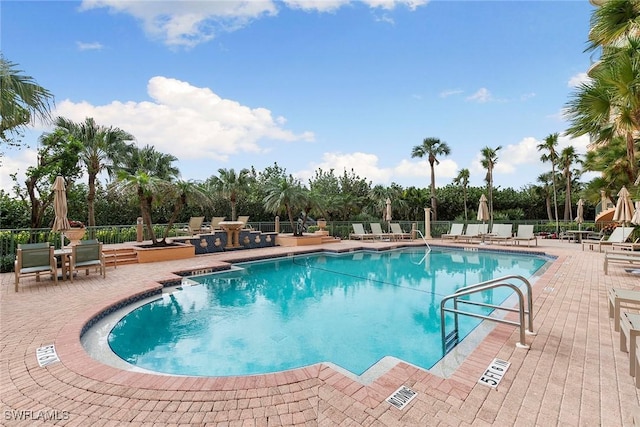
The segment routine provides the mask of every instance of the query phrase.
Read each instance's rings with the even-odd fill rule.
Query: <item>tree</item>
[[[184,207],[190,204],[198,206],[202,208],[209,206],[211,203],[211,199],[204,186],[197,182],[193,181],[188,181],[178,180],[173,183],[172,189],[173,194],[168,194],[167,200],[173,200],[173,208],[171,216],[169,220],[163,236],[163,241],[165,241],[168,236],[169,232],[173,225],[177,220],[180,213]]]
[[[570,221],[573,219],[572,212],[572,207],[571,192],[574,173],[572,169],[573,164],[579,161],[579,155],[575,152],[575,148],[572,146],[567,146],[562,150],[558,160],[559,165],[562,169],[562,173],[565,180],[565,206],[564,221]]]
[[[462,189],[463,193],[464,207],[464,213],[465,223],[469,222],[468,221],[467,190],[469,185],[470,173],[469,169],[464,168],[459,171],[458,175],[454,178],[453,182],[455,185],[459,185]]]
[[[73,181],[80,176],[80,170],[77,164],[78,154],[82,148],[81,143],[73,139],[69,140],[64,134],[56,131],[41,135],[39,139],[41,147],[38,151],[37,166],[32,166],[27,169],[25,183],[27,196],[21,193],[18,184],[14,188],[25,203],[28,196],[31,212],[31,228],[41,228],[45,211],[53,203],[53,192],[51,188],[55,178],[59,175],[64,177],[67,191]]]
[[[97,125],[93,118],[86,118],[84,122],[76,123],[59,116],[55,121],[57,128],[64,131],[82,143],[83,149],[80,154],[80,159],[85,166],[87,171],[89,192],[87,196],[88,214],[88,226],[95,226],[95,212],[96,180],[99,173],[105,170],[111,175],[113,171],[113,166],[119,162],[127,152],[131,150],[132,146],[128,145],[126,141],[134,141],[134,136],[118,128],[101,126]]]
[[[295,226],[294,212],[302,210],[307,203],[307,199],[304,188],[298,179],[296,179],[291,175],[285,178],[276,178],[269,182],[266,189],[266,195],[264,199],[265,209],[276,215],[283,211],[287,213],[294,236],[301,236],[303,230]]]
[[[219,176],[210,178],[210,183],[217,192],[230,202],[231,208],[231,216],[233,221],[237,219],[236,212],[236,208],[239,197],[247,193],[249,186],[250,174],[250,170],[245,168],[238,173],[233,169],[224,169],[222,168],[218,170]]]
[[[497,154],[498,151],[501,150],[502,146],[499,146],[494,149],[487,146],[481,150],[482,159],[481,162],[482,166],[486,168],[487,172],[486,179],[489,197],[489,204],[490,224],[494,223],[493,222],[493,171],[498,159]]]
[[[422,145],[414,146],[411,153],[412,158],[418,157],[422,158],[426,156],[430,165],[431,175],[431,180],[430,184],[431,192],[431,205],[433,212],[433,221],[437,220],[437,205],[435,185],[435,173],[434,164],[439,164],[438,156],[445,155],[449,155],[451,151],[446,142],[443,142],[439,139],[430,137],[423,140]]]
[[[40,119],[45,122],[50,119],[50,110],[53,99],[52,93],[36,83],[33,77],[23,74],[23,71],[17,68],[17,64],[13,63],[0,54],[0,141],[10,145],[20,145],[19,139],[22,131],[28,124]]]
[[[140,149],[136,148],[126,157],[117,172],[117,189],[124,193],[134,194],[138,200],[142,218],[153,245],[157,246],[165,244],[165,240],[159,243],[154,232],[151,213],[154,203],[158,203],[168,196],[175,196],[175,188],[173,182],[179,175],[179,170],[171,164],[178,159],[174,156],[156,151],[154,147],[148,145]]]
[[[552,180],[553,198],[556,227],[556,233],[559,233],[559,221],[557,198],[556,173],[555,168],[558,161],[558,154],[556,148],[558,144],[558,132],[547,136],[544,141],[537,146],[538,151],[547,151],[541,155],[540,160],[543,162],[550,162],[552,169]]]
[[[551,201],[553,194],[553,189],[551,181],[552,181],[552,176],[551,172],[547,172],[538,176],[537,181],[542,185],[538,187],[538,194],[545,200],[545,204],[547,213],[548,220],[553,222],[553,218],[552,205]]]

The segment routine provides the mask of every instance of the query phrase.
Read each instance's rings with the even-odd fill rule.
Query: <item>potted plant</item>
[[[84,237],[86,230],[84,223],[80,221],[71,220],[69,223],[71,228],[63,231],[66,238],[70,240],[70,245],[75,245]]]

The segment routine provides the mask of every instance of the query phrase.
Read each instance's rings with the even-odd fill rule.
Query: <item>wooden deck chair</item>
[[[393,233],[393,237],[395,240],[402,239],[409,239],[409,241],[412,237],[412,233],[407,233],[402,230],[400,224],[398,223],[392,223],[390,224],[391,230],[392,235]]]
[[[87,240],[79,242],[79,244],[72,247],[72,251],[69,262],[69,272],[71,283],[73,280],[74,272],[84,269],[87,276],[91,267],[95,267],[101,274],[106,279],[106,266],[105,257],[102,250],[102,243],[97,240]]]
[[[441,235],[441,239],[443,240],[447,239],[451,239],[455,240],[463,235],[464,231],[464,224],[460,223],[453,223],[449,232]]]
[[[202,229],[202,225],[204,220],[204,216],[199,217],[191,217],[187,226],[184,228],[178,231],[178,234],[185,235],[190,235],[192,236],[201,233]]]
[[[535,245],[538,246],[537,236],[533,233],[534,226],[529,224],[530,225],[524,224],[519,224],[518,227],[516,236],[513,239],[514,243],[519,245],[521,241],[522,242],[527,242],[527,246],[530,246],[532,240],[535,241]]]
[[[374,239],[377,238],[382,239],[386,238],[387,239],[391,239],[392,235],[393,234],[389,233],[383,231],[380,223],[370,223],[370,225]]]
[[[374,235],[366,232],[362,223],[353,223],[352,226],[354,232],[349,234],[349,239],[361,240],[374,239]]]
[[[15,275],[15,292],[18,292],[19,286],[19,281],[21,277],[36,275],[36,281],[40,281],[40,274],[49,272],[57,285],[58,281],[57,272],[57,262],[54,253],[54,247],[48,242],[45,243],[19,244],[14,265]]]

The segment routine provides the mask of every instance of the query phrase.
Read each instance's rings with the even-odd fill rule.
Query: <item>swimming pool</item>
[[[229,376],[275,372],[323,362],[330,362],[359,376],[387,355],[428,370],[443,356],[441,343],[439,305],[441,298],[464,286],[506,275],[532,276],[549,261],[541,256],[489,251],[435,250],[427,252],[423,247],[382,252],[362,251],[345,254],[322,253],[240,264],[229,271],[190,278],[189,283],[133,310],[116,323],[108,337],[109,346],[119,357],[138,367],[162,373],[201,376]],[[498,305],[513,293],[503,287],[476,296],[483,301]],[[478,319],[462,316],[460,320],[460,336],[464,337],[480,323]]]

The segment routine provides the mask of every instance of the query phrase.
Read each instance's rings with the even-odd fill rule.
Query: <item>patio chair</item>
[[[237,219],[238,222],[242,222],[243,223],[243,227],[244,229],[249,228],[249,229],[253,228],[249,225],[248,224],[249,216],[238,216]]]
[[[226,217],[222,216],[224,217],[212,217],[210,225],[210,230],[213,231],[217,230],[221,230],[220,223],[220,222],[224,221]]]
[[[465,233],[458,238],[457,241],[461,241],[464,240],[469,243],[473,240],[472,239],[480,237],[481,233],[481,231],[480,226],[483,224],[468,224],[466,228]]]
[[[598,241],[583,240],[582,245],[582,249],[584,250],[585,245],[589,245],[592,250],[596,243],[598,246],[598,251],[602,253],[602,247],[611,245],[615,243],[617,244],[626,242],[634,229],[634,227],[629,227],[619,226],[614,229],[609,237],[604,236]]]
[[[621,308],[638,310],[636,309],[640,309],[640,291],[615,288],[610,288],[608,291],[609,307],[609,317],[614,319],[614,329],[617,333],[620,328],[620,314]]]
[[[382,239],[386,238],[387,239],[391,239],[392,235],[392,233],[388,233],[383,231],[380,223],[370,223],[370,225],[374,239],[377,238]]]
[[[463,235],[464,231],[464,224],[460,223],[452,223],[451,227],[449,232],[441,235],[441,239],[443,240],[447,239],[451,239],[455,240]]]
[[[55,283],[58,284],[57,269],[57,262],[54,253],[54,247],[48,243],[19,244],[14,265],[15,275],[15,292],[19,291],[19,281],[21,277],[36,275],[36,281],[40,281],[40,274],[47,272],[51,273]]]
[[[390,225],[392,234],[394,239],[398,240],[399,239],[412,239],[412,234],[403,231],[399,223],[391,223]]]
[[[185,235],[190,235],[192,236],[198,234],[202,231],[202,225],[204,220],[204,216],[199,217],[191,217],[188,224],[185,228],[178,230],[178,234]]]
[[[632,252],[619,252],[607,251],[605,253],[603,269],[606,276],[608,273],[608,267],[609,263],[618,263],[627,264],[627,266],[634,266],[635,263],[640,263],[640,253]]]
[[[490,242],[509,242],[513,241],[512,228],[512,224],[494,224],[493,227],[492,232],[489,236]]]
[[[618,249],[625,251],[635,251],[640,249],[640,238],[636,238],[633,242],[613,243],[611,244],[613,250]]]
[[[72,247],[72,251],[69,262],[69,273],[71,282],[73,282],[73,278],[74,272],[84,269],[87,276],[91,267],[95,267],[102,274],[103,278],[106,278],[106,266],[105,257],[102,251],[102,243],[97,240],[85,240]]]
[[[359,223],[353,223],[352,226],[354,232],[349,234],[349,239],[361,240],[374,239],[374,235],[365,231],[363,224]]]
[[[519,244],[526,241],[529,248],[532,240],[534,240],[536,246],[538,245],[537,236],[533,233],[534,225],[520,224],[519,223],[516,236],[513,237],[514,244]]]

